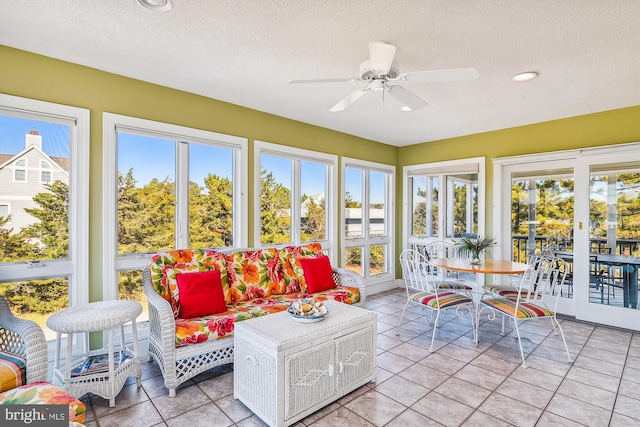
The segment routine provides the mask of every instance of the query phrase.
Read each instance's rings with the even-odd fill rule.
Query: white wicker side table
[[[137,377],[138,388],[141,384],[141,376],[136,321],[136,317],[142,313],[142,307],[138,302],[130,301],[113,300],[96,302],[81,306],[71,307],[50,316],[47,321],[47,326],[57,333],[53,378],[53,383],[78,398],[89,391],[109,400],[110,407],[115,406],[115,396],[119,393],[128,376]],[[108,355],[108,367],[94,371],[89,370],[85,372],[76,368],[86,363],[88,359],[100,355]],[[107,347],[99,350],[89,350],[89,332],[107,331]],[[80,355],[73,355],[73,333],[82,333],[86,334],[84,352]],[[133,338],[133,349],[125,346],[124,335],[124,325],[130,321]],[[67,334],[66,362],[61,366],[60,359],[62,334]],[[114,329],[120,329],[119,359],[114,356]],[[74,367],[77,372],[72,376]]]
[[[376,361],[377,313],[334,301],[325,301],[330,312],[325,319],[317,323],[305,324],[296,322],[286,311],[236,323],[234,333],[234,397],[240,400],[269,426],[288,426],[334,401],[357,388],[376,379]]]

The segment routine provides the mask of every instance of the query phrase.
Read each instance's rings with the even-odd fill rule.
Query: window
[[[14,173],[14,181],[17,181],[22,182],[26,181],[26,160],[22,159],[15,162]]]
[[[247,139],[163,123],[106,113],[104,117],[104,169],[105,173],[104,206],[114,206],[105,212],[104,237],[106,258],[103,282],[115,284],[104,289],[104,299],[115,298],[133,299],[144,302],[141,284],[141,270],[146,267],[149,253],[180,248],[196,248],[246,245],[246,215],[243,208],[246,204],[246,184],[242,178],[247,162]]]
[[[14,170],[0,167],[0,200],[4,201],[0,208],[0,261],[0,293],[6,297],[11,307],[37,322],[47,331],[45,322],[50,314],[70,306],[88,302],[88,249],[89,115],[89,110],[0,94],[0,153],[9,156],[25,156],[13,162]],[[65,167],[59,178],[45,185],[36,181],[27,186],[17,186],[10,176],[19,181],[25,181],[27,166],[39,165],[43,156],[59,159]],[[38,149],[27,150],[36,139]],[[11,214],[11,223],[7,224],[7,214]]]
[[[51,166],[48,162],[43,160],[42,162],[41,160],[41,183],[45,183],[50,184],[52,181],[52,177]]]
[[[343,251],[345,268],[357,272],[370,283],[375,280],[384,281],[392,277],[394,268],[392,243],[394,234],[393,213],[393,204],[395,180],[395,167],[387,165],[346,158],[342,161],[344,181],[343,188],[344,236]]]
[[[337,156],[256,141],[255,147],[257,160],[255,176],[261,178],[256,180],[256,210],[255,214],[256,234],[255,242],[262,246],[293,244],[297,245],[314,241],[322,242],[324,250],[329,253],[336,238],[336,220],[337,210],[335,206],[336,192],[335,188],[337,180],[336,173]]]
[[[428,164],[408,166],[404,167],[405,185],[404,201],[406,223],[404,227],[407,243],[406,247],[426,244],[430,241],[452,239],[459,236],[468,235],[474,236],[483,233],[484,203],[484,157]]]

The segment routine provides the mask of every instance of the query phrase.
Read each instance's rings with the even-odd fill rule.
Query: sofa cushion
[[[314,258],[303,258],[299,259],[304,272],[304,276],[308,293],[314,293],[323,291],[334,288],[336,287],[330,262],[328,256],[322,256]]]
[[[227,311],[224,295],[222,288],[220,272],[216,270],[211,271],[195,272],[180,274],[176,276],[180,297],[179,304],[181,318],[188,318],[214,314]]]
[[[256,298],[268,297],[273,294],[281,294],[285,292],[285,287],[278,251],[274,248],[235,252],[227,255],[227,270],[229,278],[229,288],[231,303],[233,304],[239,301],[244,301]]]
[[[299,262],[300,258],[313,258],[324,255],[322,251],[321,244],[316,242],[302,246],[287,246],[280,250],[280,258],[282,266],[284,279],[287,293],[296,292],[306,292],[307,289],[302,266]]]
[[[24,385],[26,382],[26,360],[22,357],[11,353],[0,351],[0,392],[12,389]]]
[[[0,404],[5,405],[23,405],[27,404],[31,405],[36,404],[49,405],[64,404],[69,406],[69,422],[83,423],[85,419],[86,405],[81,401],[69,394],[64,390],[49,383],[50,382],[36,382],[16,388],[0,393]]]
[[[173,251],[158,253],[152,256],[149,262],[149,269],[153,286],[157,293],[171,304],[175,318],[179,317],[179,293],[177,285],[176,276],[183,273],[217,270],[220,271],[221,281],[226,303],[229,304],[231,301],[229,290],[226,258],[224,254],[213,250],[205,249],[190,250],[188,249],[182,249]]]

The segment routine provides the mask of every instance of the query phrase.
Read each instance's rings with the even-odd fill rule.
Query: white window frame
[[[478,235],[484,235],[485,231],[486,178],[485,167],[485,156],[407,166],[403,166],[403,219],[403,248],[408,248],[414,245],[425,245],[432,241],[452,239],[447,237],[447,231],[445,227],[445,217],[450,209],[446,209],[448,180],[442,179],[443,177],[477,168],[478,180]],[[437,236],[412,236],[413,210],[411,205],[412,189],[409,183],[409,178],[423,175],[439,175],[439,195],[438,203],[441,208],[439,218],[439,228]]]
[[[8,95],[0,94],[0,113],[25,118],[71,125],[70,130],[70,148],[69,215],[69,258],[62,260],[49,260],[38,262],[38,268],[34,268],[25,262],[8,263],[0,264],[0,276],[3,282],[8,282],[63,277],[67,277],[69,285],[69,307],[88,303],[89,297],[89,166],[90,140],[90,111],[86,109]]]
[[[40,178],[40,183],[43,184],[51,184],[53,181],[53,169],[51,165],[48,161],[42,160],[40,160],[40,172],[39,170]],[[51,178],[47,181],[43,180],[43,173],[45,172],[49,172],[49,178]]]
[[[2,202],[1,204],[0,202],[0,206],[7,206],[7,216],[8,218],[11,214],[11,203],[9,202]],[[10,219],[7,223],[7,224],[11,224],[11,220]],[[1,219],[3,217],[1,216],[0,216]]]
[[[237,150],[234,167],[233,188],[234,199],[233,236],[234,246],[240,247],[247,245],[247,200],[248,140],[244,138],[155,121],[110,113],[103,113],[103,207],[103,257],[104,261],[103,274],[103,299],[108,300],[118,298],[118,272],[123,271],[144,269],[147,265],[150,254],[137,254],[118,255],[117,228],[117,134],[118,130],[180,141],[200,142]],[[188,212],[188,163],[187,156],[180,156],[185,160],[180,163],[176,157],[176,212]],[[188,246],[188,232],[180,235],[179,215],[176,215],[176,248]],[[186,144],[178,144],[176,150],[186,149]],[[178,187],[182,184],[184,188]]]
[[[13,182],[15,182],[26,183],[28,180],[28,176],[27,172],[28,166],[28,160],[23,158],[16,161],[13,166]],[[21,180],[16,179],[16,172],[20,170],[24,171],[24,178],[25,179]],[[20,166],[17,164],[21,162],[24,162],[24,166]]]
[[[343,179],[341,190],[341,208],[342,216],[341,251],[343,255],[340,265],[345,266],[344,255],[348,248],[363,247],[361,263],[362,263],[362,276],[367,286],[375,285],[392,281],[395,277],[395,209],[396,167],[389,165],[352,158],[343,157],[341,161],[341,172]],[[370,192],[369,173],[365,174],[362,185],[363,204],[362,211],[362,225],[363,235],[357,238],[347,239],[345,234],[346,210],[346,184],[345,179],[347,167],[361,169],[367,172],[379,172],[387,174],[388,178],[385,183],[385,223],[386,235],[369,237],[369,209],[365,208],[369,205]],[[370,262],[370,246],[386,245],[387,249],[385,256],[386,272],[371,276],[369,268]]]
[[[297,148],[256,140],[254,146],[254,246],[262,248],[273,247],[274,244],[261,244],[261,154],[291,159],[294,163],[291,193],[292,199],[291,224],[291,245],[301,245],[301,236],[300,223],[301,194],[300,171],[296,166],[297,162],[304,161],[320,163],[327,165],[325,204],[326,214],[325,239],[320,241],[323,249],[327,254],[334,265],[336,261],[335,247],[338,240],[337,231],[337,216],[338,210],[336,201],[338,184],[337,174],[338,156],[314,151]]]

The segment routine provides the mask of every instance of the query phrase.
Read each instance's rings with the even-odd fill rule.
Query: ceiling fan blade
[[[289,80],[288,83],[291,84],[295,84],[316,83],[324,83],[347,82],[351,82],[360,81],[360,79],[356,78],[337,78],[333,79],[319,79],[297,80]]]
[[[382,74],[387,74],[391,67],[396,50],[396,46],[382,42],[369,42],[370,58],[370,65],[372,70],[380,72]]]
[[[388,93],[399,101],[403,104],[402,111],[414,111],[426,107],[428,104],[423,100],[403,87],[401,86],[388,86]]]
[[[479,76],[479,71],[475,68],[462,68],[460,69],[430,70],[428,71],[419,71],[407,73],[400,76],[401,79],[414,82],[444,82],[467,81],[471,81],[476,80]]]
[[[369,87],[357,90],[353,92],[329,109],[330,112],[337,112],[342,111],[366,93],[369,89]]]

